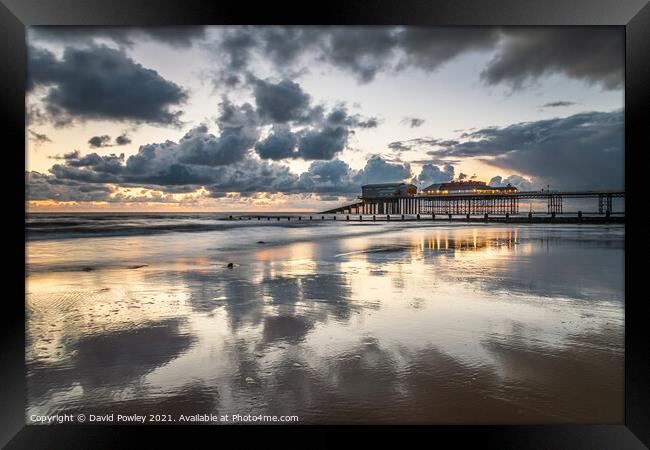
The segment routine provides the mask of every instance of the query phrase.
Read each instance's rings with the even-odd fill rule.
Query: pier
[[[520,215],[520,200],[542,200],[546,205],[546,212],[535,212],[534,216],[538,217],[542,214],[553,217],[560,215],[572,216],[586,219],[585,214],[610,217],[625,215],[624,211],[618,212],[613,211],[613,198],[625,198],[625,192],[621,191],[531,191],[528,192],[432,194],[420,193],[412,195],[386,196],[361,196],[360,201],[322,212],[321,214],[380,215],[421,215],[469,216],[483,215],[483,219]],[[564,199],[594,199],[594,212],[584,213],[580,211],[564,211]],[[531,219],[532,212],[524,218]]]
[[[625,199],[625,191],[558,191],[554,190],[520,191],[514,186],[492,186],[480,181],[452,181],[445,183],[433,184],[419,191],[414,185],[403,183],[364,184],[359,201],[317,213],[260,215],[248,214],[235,217],[229,215],[229,220],[304,221],[324,221],[365,222],[418,221],[531,223],[589,223],[594,224],[625,223],[624,202],[620,211],[614,211],[614,199]],[[565,210],[565,200],[585,199],[593,204],[593,208],[570,211]],[[520,205],[530,203],[530,211],[520,211]],[[537,211],[533,211],[533,203],[536,204]]]

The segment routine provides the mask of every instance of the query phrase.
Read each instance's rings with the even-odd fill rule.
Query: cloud
[[[181,112],[170,109],[181,104],[187,99],[187,93],[179,86],[163,78],[155,71],[144,67],[134,61],[121,50],[113,49],[103,45],[94,45],[84,48],[66,47],[60,60],[54,54],[45,49],[30,47],[28,54],[28,87],[31,91],[36,86],[44,86],[47,92],[43,98],[45,115],[60,125],[65,125],[74,120],[83,121],[93,119],[102,120],[142,122],[169,125],[178,125]]]
[[[61,155],[48,156],[49,159],[63,160],[76,159],[80,158],[80,154],[79,150],[75,150]]]
[[[499,29],[491,27],[461,27],[457,28],[443,27],[404,27],[396,35],[398,48],[403,54],[401,65],[406,66],[410,65],[422,68],[428,71],[432,71],[451,60],[467,52],[487,51],[493,49],[499,40]]]
[[[90,138],[88,142],[91,148],[109,147],[114,146],[121,146],[130,144],[131,140],[125,133],[115,138],[114,142],[111,142],[111,137],[108,135],[94,136]]]
[[[106,135],[101,135],[103,136],[95,136],[90,139],[89,138],[88,144],[89,142],[90,147],[95,148],[110,146],[112,144],[110,143],[111,139],[110,136]]]
[[[330,126],[344,126],[354,128],[363,128],[368,129],[377,127],[379,123],[378,119],[373,117],[369,118],[365,118],[359,115],[360,114],[349,115],[345,106],[343,105],[339,105],[328,114],[325,119],[326,124]],[[312,117],[317,117],[317,114],[312,113]]]
[[[275,83],[263,80],[254,79],[254,91],[256,107],[255,113],[260,125],[273,124],[271,130],[264,140],[256,143],[255,150],[262,159],[280,160],[284,159],[331,160],[346,147],[349,137],[355,128],[362,129],[376,128],[379,122],[375,117],[367,118],[357,114],[349,114],[344,104],[338,105],[328,112],[323,105],[312,106],[310,96],[296,83],[286,80]],[[304,127],[295,130],[291,127]]]
[[[401,122],[401,124],[405,124],[411,127],[412,128],[416,128],[421,126],[424,124],[425,120],[420,118],[414,117],[405,117]]]
[[[215,40],[203,46],[214,55],[226,59],[218,79],[219,84],[229,79],[239,81],[252,70],[253,61],[264,61],[278,74],[295,76],[303,73],[315,64],[320,63],[351,74],[361,83],[371,82],[381,72],[397,72],[410,68],[417,68],[431,73],[459,56],[474,52],[491,52],[493,57],[481,74],[481,78],[490,85],[504,83],[517,90],[540,78],[556,73],[602,86],[606,89],[618,89],[622,87],[623,55],[623,32],[615,27],[544,27],[501,28],[495,27],[396,27],[392,26],[364,27],[347,26],[327,27],[232,27],[221,32]]]
[[[577,104],[576,102],[568,101],[556,101],[552,102],[548,102],[540,106],[543,107],[551,107],[549,108],[562,107],[569,106]]]
[[[275,125],[270,133],[266,138],[255,145],[255,149],[260,158],[265,159],[279,160],[296,157],[296,148],[298,140],[297,136],[291,132],[288,126],[284,125]]]
[[[496,176],[492,178],[488,184],[495,187],[504,187],[510,185],[517,187],[521,191],[531,191],[536,189],[537,187],[533,181],[525,178],[518,175],[510,175],[509,177],[503,178],[500,176]]]
[[[465,134],[466,140],[458,143],[449,143],[446,147],[430,152],[440,158],[478,158],[487,163],[500,168],[528,175],[543,184],[551,184],[559,188],[574,189],[621,189],[624,184],[624,119],[622,110],[608,112],[585,112],[566,117],[519,123],[504,127],[492,127],[482,129]]]
[[[420,173],[417,178],[417,181],[422,185],[428,185],[436,183],[442,183],[451,181],[454,177],[455,170],[453,165],[447,164],[441,167],[433,164],[426,164],[423,165]]]
[[[136,41],[146,41],[166,44],[175,48],[185,48],[190,47],[196,42],[205,38],[206,30],[204,26],[190,26],[139,27],[66,26],[28,26],[28,41],[59,42],[70,45],[83,45],[94,44],[98,40],[109,40],[123,46],[132,47]]]
[[[29,135],[29,139],[35,142],[36,146],[38,146],[44,143],[50,143],[53,141],[45,134],[39,133],[32,130],[28,130]]]
[[[488,28],[470,28],[456,29],[440,27],[384,27],[348,26],[328,27],[272,26],[268,27],[252,27],[230,28],[223,30],[216,40],[204,46],[212,54],[225,59],[225,69],[217,78],[222,82],[233,75],[249,73],[252,60],[265,60],[279,73],[283,75],[300,73],[313,64],[319,62],[352,74],[361,83],[371,82],[380,71],[400,71],[410,66],[417,66],[430,72],[466,51],[486,50],[494,46],[498,37],[497,30]],[[232,78],[239,81],[241,77]]]
[[[269,122],[278,123],[285,123],[291,121],[298,121],[304,119],[309,112],[310,96],[301,89],[300,85],[289,80],[283,80],[276,84],[271,83],[260,79],[255,79],[253,83],[255,100],[257,111],[261,119]]]
[[[203,125],[196,128],[187,133],[180,141],[175,151],[178,155],[178,162],[206,166],[221,166],[231,164],[244,159],[248,151],[256,142],[258,135],[257,129],[252,125],[249,129],[243,124],[231,126],[222,126],[220,136],[216,136],[207,132],[207,127]]]
[[[608,90],[619,89],[623,87],[624,49],[624,30],[620,27],[527,27],[523,28],[504,28],[504,36],[496,55],[481,74],[481,78],[490,85],[503,83],[515,90],[523,88],[538,78],[556,73],[560,73],[572,78],[586,81],[591,84],[597,84]]]
[[[435,148],[446,147],[459,143],[455,140],[449,140],[426,137],[424,138],[418,138],[401,141],[396,141],[388,144],[388,148],[396,152],[402,152],[414,150],[423,150],[429,148]],[[429,150],[428,154],[434,154],[435,152]]]
[[[32,173],[28,175],[30,199],[56,199],[70,201],[117,201],[115,187],[128,188],[138,187],[162,192],[161,201],[171,201],[167,194],[182,192],[194,192],[203,186],[211,197],[219,198],[236,191],[240,195],[250,195],[258,193],[275,194],[290,194],[335,196],[339,195],[350,196],[358,192],[362,183],[398,181],[411,177],[410,164],[391,163],[376,155],[369,158],[363,170],[353,170],[344,162],[338,159],[313,161],[306,172],[295,174],[287,166],[259,158],[251,150],[257,129],[253,120],[254,112],[248,104],[236,106],[224,101],[220,124],[220,134],[212,135],[205,124],[190,130],[177,142],[168,141],[140,146],[138,153],[127,158],[122,154],[101,155],[94,153],[83,155],[77,150],[53,158],[62,161],[52,166],[48,174]],[[309,150],[296,148],[296,152],[305,151],[304,158],[325,152],[330,157],[343,140],[336,128],[324,128],[299,136],[302,146],[312,146]],[[141,201],[157,201],[149,195]],[[336,143],[332,148],[331,140]]]
[[[350,168],[348,164],[340,160],[336,159],[331,161],[316,161],[312,162],[308,170],[300,175],[297,185],[302,192],[310,192],[322,194],[329,193],[339,195],[352,194],[360,191],[360,186],[356,179],[357,173]]]
[[[132,142],[130,138],[125,134],[122,134],[115,138],[115,145],[121,146],[130,144]]]
[[[360,170],[358,174],[355,178],[360,185],[365,184],[380,183],[395,182],[399,182],[409,178],[413,175],[409,163],[389,163],[378,155],[373,155],[368,160],[364,168]]]
[[[58,180],[51,176],[32,171],[25,174],[25,194],[27,200],[47,200],[64,202],[75,201],[79,202],[86,201],[107,201],[113,191],[112,187],[102,184],[87,184],[74,181]]]
[[[311,130],[307,132],[301,137],[298,149],[298,153],[302,159],[309,160],[328,160],[334,158],[335,155],[343,150],[347,142],[349,132],[346,127],[339,126],[337,127],[327,127],[317,130]]]

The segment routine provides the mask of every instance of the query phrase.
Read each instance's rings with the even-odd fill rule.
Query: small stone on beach
[[[232,269],[234,266],[235,265],[231,262],[227,264],[227,268]]]

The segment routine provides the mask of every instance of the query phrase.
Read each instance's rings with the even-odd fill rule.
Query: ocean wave
[[[113,214],[102,216],[98,215],[86,216],[57,215],[45,216],[39,214],[38,217],[27,217],[25,225],[25,240],[65,239],[122,236],[147,235],[174,232],[196,232],[213,231],[254,227],[301,227],[321,225],[324,223],[316,220],[287,220],[285,215],[279,222],[275,216],[271,220],[265,219],[247,218],[228,220],[227,216],[207,218],[196,214],[186,215],[171,214],[167,215],[160,214],[152,215],[117,215]]]

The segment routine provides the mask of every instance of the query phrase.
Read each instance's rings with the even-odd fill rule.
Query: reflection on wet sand
[[[75,411],[189,414],[200,413],[298,415],[301,423],[482,423],[621,422],[623,418],[623,229],[619,227],[505,226],[433,226],[408,228],[388,225],[369,225],[373,232],[364,234],[362,226],[335,224],[335,237],[309,240],[309,233],[320,236],[324,227],[285,229],[280,243],[264,235],[265,244],[251,243],[250,236],[229,235],[227,239],[215,232],[124,238],[98,238],[87,241],[102,257],[97,265],[72,241],[29,242],[27,259],[36,262],[27,279],[27,313],[28,415]],[[95,268],[90,271],[70,270],[82,264]]]

